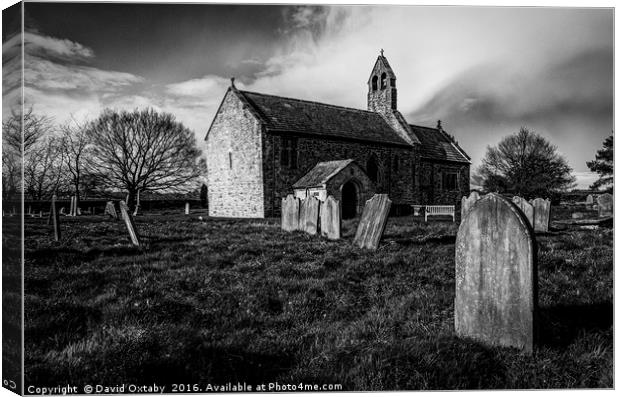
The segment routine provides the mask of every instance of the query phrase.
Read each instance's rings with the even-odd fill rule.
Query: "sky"
[[[381,48],[397,75],[398,107],[410,123],[435,127],[438,119],[472,158],[472,172],[478,167],[488,145],[496,145],[501,139],[525,126],[549,139],[567,159],[581,187],[586,187],[596,179],[585,166],[613,130],[613,13],[612,9],[505,7],[338,6],[291,6],[98,3],[25,3],[25,98],[37,113],[49,115],[59,124],[71,118],[94,119],[105,107],[130,110],[149,106],[172,114],[195,133],[200,146],[233,75],[237,88],[365,109],[368,77]],[[12,36],[14,24],[3,17],[3,94],[6,100],[16,100],[19,88],[19,36]],[[3,107],[3,119],[10,111]]]

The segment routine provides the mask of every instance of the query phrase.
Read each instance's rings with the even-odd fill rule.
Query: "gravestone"
[[[472,207],[474,203],[480,199],[480,194],[476,191],[472,191],[469,196],[470,197],[463,196],[461,202],[461,219],[463,219],[468,211]]]
[[[613,195],[607,193],[603,193],[597,198],[598,210],[598,216],[602,217],[613,216]]]
[[[525,215],[531,227],[532,226],[533,228],[534,222],[534,207],[526,200],[525,199],[518,196],[514,196],[512,200],[520,209]]]
[[[286,198],[282,198],[282,203],[281,208],[282,212],[281,219],[281,229],[285,231],[291,231],[298,230],[299,228],[300,204],[299,199],[295,198],[291,193]]]
[[[52,196],[52,200],[50,210],[50,219],[53,226],[54,233],[54,237],[55,241],[59,241],[61,237],[60,224],[60,220],[58,212],[56,206],[56,201],[57,197],[55,194]]]
[[[517,347],[529,353],[533,350],[536,321],[537,291],[536,247],[532,229],[524,215],[513,203],[498,194],[490,193],[477,201],[461,222],[456,238],[455,267],[455,331],[458,336],[471,338],[492,346]]]
[[[187,202],[185,204],[185,215],[189,215],[190,213],[190,204],[191,203]]]
[[[60,210],[60,215],[65,215],[65,207],[61,207]]]
[[[319,210],[320,202],[315,196],[310,196],[301,201],[300,208],[299,225],[299,229],[307,233],[312,235],[316,235],[318,231],[319,221]]]
[[[122,217],[124,221],[131,240],[133,245],[138,246],[140,245],[140,243],[136,230],[135,224],[133,220],[132,216],[127,205],[124,201],[120,201],[120,209]]]
[[[115,209],[113,201],[108,201],[105,208],[104,215],[108,215],[110,216],[114,219],[118,219],[118,215]]]
[[[592,194],[589,194],[586,198],[585,204],[586,202],[586,207],[592,206],[594,203],[594,198]]]
[[[341,214],[340,203],[331,195],[321,204],[320,213],[320,223],[321,235],[330,239],[339,239],[341,235]]]
[[[392,203],[387,194],[375,194],[372,198],[366,201],[360,222],[357,228],[355,237],[353,243],[361,248],[365,248],[375,250],[378,248],[380,240],[383,234],[387,220],[388,214]]]
[[[533,227],[535,232],[548,232],[550,215],[550,200],[546,200],[541,198],[537,198],[531,201],[531,203],[534,208],[534,222]]]

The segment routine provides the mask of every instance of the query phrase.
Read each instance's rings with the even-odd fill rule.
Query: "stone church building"
[[[245,91],[236,88],[233,80],[223,99],[206,136],[207,152],[209,215],[223,217],[268,217],[280,215],[281,199],[288,194],[324,189],[341,201],[344,216],[358,216],[365,201],[375,193],[387,193],[396,208],[406,209],[415,204],[460,205],[461,196],[469,194],[470,158],[442,128],[439,121],[436,129],[409,124],[397,108],[396,77],[383,53],[376,60],[368,82],[367,111],[316,102]]]

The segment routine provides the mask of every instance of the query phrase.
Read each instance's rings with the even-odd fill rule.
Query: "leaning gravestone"
[[[320,213],[320,223],[321,235],[330,239],[339,239],[341,235],[341,214],[339,202],[331,195],[321,204]]]
[[[108,201],[105,208],[104,215],[108,215],[112,217],[114,219],[118,219],[118,215],[115,209],[114,204],[112,201]]]
[[[457,335],[474,339],[493,346],[516,347],[532,353],[534,343],[535,315],[537,304],[536,252],[535,241],[532,229],[524,215],[512,202],[497,194],[491,192],[476,203],[461,222],[456,238],[455,271],[456,284],[455,297],[455,330]]]
[[[537,198],[533,200],[532,199],[531,203],[534,209],[534,220],[533,227],[535,232],[548,232],[549,223],[550,215],[550,200],[546,200],[541,198]]]
[[[600,195],[597,199],[598,207],[598,216],[602,217],[613,216],[613,194],[605,193]]]
[[[138,237],[134,221],[127,205],[124,201],[120,201],[120,209],[122,217],[124,221],[131,240],[133,245],[138,246],[140,245],[139,237]]]
[[[299,226],[300,204],[299,199],[294,197],[293,195],[289,194],[286,198],[282,198],[281,208],[282,212],[281,219],[281,229],[285,231],[291,231],[298,230]]]
[[[472,191],[469,196],[470,197],[463,196],[461,202],[461,219],[463,219],[474,203],[480,199],[480,194],[476,191]]]
[[[319,221],[319,210],[320,202],[315,196],[310,196],[301,201],[300,209],[299,224],[299,229],[307,233],[312,235],[316,235],[318,231]]]
[[[378,248],[380,240],[383,234],[387,220],[388,214],[392,203],[387,194],[375,194],[372,198],[366,201],[360,222],[357,228],[355,237],[353,243],[361,248],[366,248],[374,250]]]
[[[533,227],[534,223],[534,207],[526,200],[525,199],[518,196],[514,196],[512,200],[519,208],[525,215],[531,226]]]

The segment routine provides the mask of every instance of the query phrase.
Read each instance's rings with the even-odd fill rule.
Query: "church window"
[[[232,152],[230,152],[228,153],[229,161],[229,169],[232,169],[233,165],[232,154]]]
[[[370,158],[367,163],[366,171],[369,178],[375,183],[377,183],[378,179],[378,167],[376,159],[374,157],[370,157]]]
[[[455,172],[444,172],[442,176],[442,184],[443,190],[457,190],[457,186],[458,174]]]
[[[393,161],[393,172],[396,173],[398,172],[400,164],[399,165],[399,160],[398,156],[394,156]]]
[[[391,78],[390,81],[390,85],[391,87],[395,87],[396,85],[396,80],[395,78]]]
[[[281,153],[280,160],[281,166],[286,167],[293,169],[297,169],[297,138],[289,137],[282,137]]]
[[[387,85],[386,86],[386,82],[387,76],[385,72],[381,74],[381,89],[385,89]]]
[[[378,78],[375,74],[375,76],[373,76],[372,81],[372,89],[373,91],[377,90],[377,84]]]

